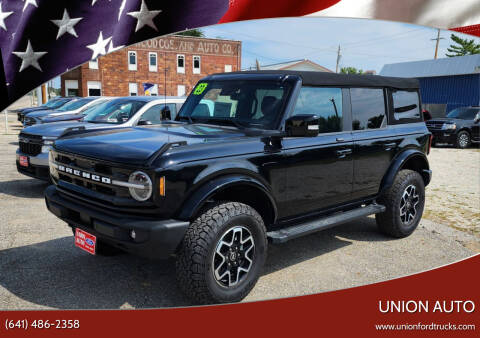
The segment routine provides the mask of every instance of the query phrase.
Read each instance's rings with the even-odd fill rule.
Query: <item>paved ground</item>
[[[92,256],[75,248],[70,229],[45,209],[43,198],[45,184],[18,174],[13,163],[19,126],[12,125],[8,135],[2,134],[4,127],[0,122],[0,309],[78,308],[137,308],[179,306],[190,305],[175,286],[174,261],[154,262],[128,255],[109,257]],[[468,210],[480,201],[480,187],[478,183],[480,168],[480,154],[476,148],[460,152],[454,149],[438,148],[433,150],[430,158],[434,172],[432,185],[427,192],[427,212],[442,213],[446,216],[434,222],[424,219],[415,233],[407,239],[393,240],[377,233],[374,218],[367,218],[280,245],[269,247],[269,256],[264,273],[246,301],[258,300],[314,293],[362,285],[402,276],[447,264],[470,256],[480,251],[480,239],[473,232],[474,225],[468,223],[469,212],[458,218],[468,231],[455,230],[450,218],[456,215],[455,208]],[[458,191],[451,199],[456,207],[449,208],[444,193]],[[460,173],[472,179],[459,179]],[[468,172],[460,172],[458,168],[468,168]]]

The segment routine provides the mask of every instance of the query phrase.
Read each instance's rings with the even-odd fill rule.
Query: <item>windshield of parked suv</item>
[[[71,101],[71,99],[65,98],[61,99],[59,99],[54,101],[50,101],[45,104],[48,108],[55,109],[60,107],[66,103],[67,102]]]
[[[232,125],[241,128],[250,128],[273,129],[276,127],[281,117],[281,112],[287,97],[290,91],[291,84],[271,81],[239,80],[207,81],[198,83],[185,103],[177,116],[176,120],[185,120],[193,122],[228,125]]]
[[[79,108],[92,101],[92,99],[91,98],[87,98],[85,99],[80,99],[71,101],[67,103],[57,110],[62,112],[74,110]]]
[[[476,114],[480,112],[480,109],[476,108],[458,108],[453,110],[446,116],[449,118],[454,118],[468,120],[472,120],[474,119]]]
[[[94,107],[93,109],[88,111],[88,114],[84,117],[84,121],[94,123],[100,123],[119,124],[123,123],[127,121],[140,109],[148,102],[144,101],[124,99],[119,100],[115,100],[106,102]]]

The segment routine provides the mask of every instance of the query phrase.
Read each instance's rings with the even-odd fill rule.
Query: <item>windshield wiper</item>
[[[200,118],[196,120],[201,123],[206,123],[211,122],[215,124],[226,125],[224,124],[232,125],[236,127],[241,130],[247,129],[248,127],[235,119],[214,118],[209,118],[201,119]]]

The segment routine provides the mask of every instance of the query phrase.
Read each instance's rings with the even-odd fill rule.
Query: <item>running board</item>
[[[318,231],[323,230],[351,221],[355,219],[373,214],[384,212],[386,210],[385,206],[377,204],[370,204],[370,205],[347,211],[333,214],[333,215],[285,228],[275,231],[267,232],[267,237],[274,243],[283,243],[289,240],[313,233]]]

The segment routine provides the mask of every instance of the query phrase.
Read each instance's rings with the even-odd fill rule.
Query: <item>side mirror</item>
[[[148,120],[139,120],[137,124],[137,126],[153,125],[152,124],[152,122]]]
[[[477,113],[474,119],[474,123],[479,123],[480,121],[480,113]]]
[[[169,107],[167,106],[165,106],[161,111],[161,119],[164,120],[171,120],[171,112]]]
[[[319,133],[319,117],[316,115],[305,114],[303,115],[296,115],[291,117],[286,120],[285,125],[285,130],[288,136],[293,137],[316,137]]]

